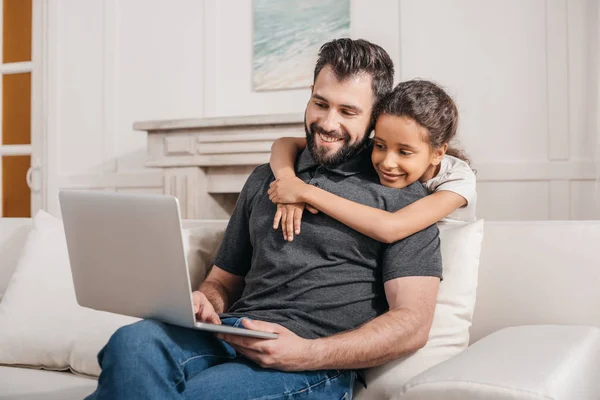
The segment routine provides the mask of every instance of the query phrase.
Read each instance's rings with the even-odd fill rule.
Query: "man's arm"
[[[362,368],[378,365],[416,351],[427,343],[433,318],[442,271],[442,262],[440,248],[439,232],[436,226],[431,226],[402,240],[386,246],[381,257],[382,276],[386,298],[389,306],[389,311],[354,330],[326,338],[318,339],[312,344],[317,346],[313,354],[324,354],[317,360],[318,368]]]
[[[311,354],[320,354],[318,358],[313,360],[314,364],[310,367],[315,370],[328,369],[353,369],[377,366],[414,352],[424,346],[427,342],[432,322],[440,280],[438,277],[417,276],[411,277],[396,278],[385,283],[385,292],[390,307],[389,311],[354,330],[329,337],[314,340],[311,345]]]
[[[203,293],[213,306],[216,313],[220,314],[228,310],[231,305],[240,298],[244,285],[244,278],[226,271],[213,264],[208,276],[198,290]]]
[[[440,278],[431,276],[413,276],[393,279],[385,283],[386,296],[390,306],[389,311],[356,329],[329,337],[311,340],[302,338],[280,325],[267,322],[243,319],[243,326],[249,329],[278,333],[280,338],[273,340],[256,339],[239,336],[219,334],[216,336],[228,342],[238,351],[254,361],[262,367],[290,371],[365,368],[380,365],[413,352],[424,346],[427,342],[432,322]]]

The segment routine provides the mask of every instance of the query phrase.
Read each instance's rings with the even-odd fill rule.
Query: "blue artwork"
[[[320,46],[331,39],[350,36],[350,0],[253,0],[253,22],[254,26],[253,47],[253,86],[255,91],[309,87],[313,82],[313,72]]]

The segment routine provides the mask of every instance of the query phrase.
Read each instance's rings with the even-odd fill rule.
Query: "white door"
[[[37,210],[44,207],[42,192],[43,130],[43,114],[42,71],[40,59],[43,54],[43,39],[42,25],[44,9],[43,0],[0,0],[0,90],[2,94],[0,98],[0,216],[9,217],[28,217],[34,215]]]

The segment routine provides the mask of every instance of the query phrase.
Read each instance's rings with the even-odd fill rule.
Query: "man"
[[[417,350],[427,342],[441,275],[441,260],[437,228],[431,227],[399,242],[385,245],[356,232],[323,214],[307,215],[303,221],[303,232],[292,242],[284,241],[280,232],[273,230],[272,222],[276,207],[269,199],[267,191],[274,178],[268,165],[261,165],[254,170],[242,190],[210,274],[193,297],[199,320],[279,333],[279,339],[265,340],[229,335],[215,335],[147,320],[119,329],[98,356],[102,371],[94,398],[138,398],[275,399],[300,396],[317,399],[350,398],[357,370],[381,364]],[[395,191],[380,185],[370,162],[370,149],[366,146],[373,124],[372,115],[374,104],[392,89],[393,63],[383,48],[362,40],[340,39],[327,43],[321,48],[310,99],[306,109],[305,122],[308,146],[299,158],[296,168],[298,178],[355,201],[394,211],[424,196],[426,192],[419,182]]]

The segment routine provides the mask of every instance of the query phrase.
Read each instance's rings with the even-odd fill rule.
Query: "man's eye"
[[[327,106],[327,105],[323,103],[315,102],[315,105],[320,108],[326,108]]]
[[[350,116],[354,116],[357,114],[353,112],[351,112],[353,111],[343,110],[342,113],[343,115]]]

